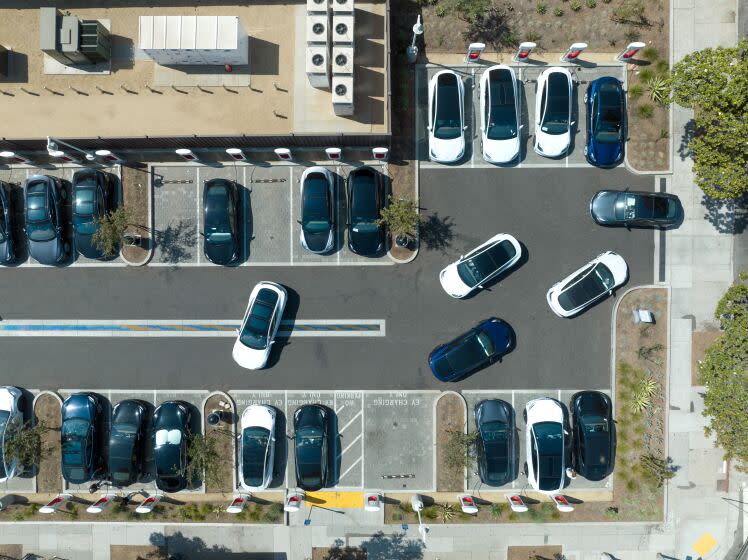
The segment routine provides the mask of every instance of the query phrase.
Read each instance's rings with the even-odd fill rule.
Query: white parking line
[[[363,434],[362,433],[357,436],[342,450],[341,455],[341,456],[345,454],[359,439],[361,439]]]
[[[197,256],[197,263],[201,264],[200,244],[199,240],[201,236],[201,212],[200,189],[201,182],[200,181],[200,166],[196,170],[196,213],[197,235],[197,241],[195,249]]]
[[[339,431],[340,434],[342,434],[357,418],[363,414],[363,411],[360,411],[341,429]]]
[[[294,239],[293,231],[294,229],[294,216],[293,193],[294,186],[293,177],[293,168],[289,166],[289,206],[290,210],[289,219],[289,261],[292,266],[294,263],[293,253]]]
[[[362,462],[363,456],[361,456],[342,473],[338,478],[339,481],[343,479],[359,462]],[[363,480],[362,483],[363,485]]]

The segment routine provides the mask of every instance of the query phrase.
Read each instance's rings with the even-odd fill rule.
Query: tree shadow
[[[196,229],[194,221],[190,220],[181,220],[175,225],[170,225],[164,230],[159,230],[155,231],[155,241],[160,253],[159,258],[160,262],[164,262],[176,264],[181,261],[190,259],[192,256],[192,252],[196,244]]]
[[[736,200],[721,200],[712,198],[704,194],[701,201],[706,211],[704,218],[712,224],[719,233],[732,234],[742,234],[748,227],[748,194]]]
[[[406,537],[405,533],[397,533],[390,535],[385,535],[383,532],[379,531],[360,544],[359,548],[366,551],[366,558],[369,560],[389,560],[393,559],[404,560],[419,560],[423,558],[425,545],[419,540],[411,540]],[[342,541],[336,541],[335,544],[339,542],[342,546]]]
[[[156,547],[156,551],[146,555],[145,560],[165,560],[169,559],[184,560],[286,560],[286,553],[266,552],[261,553],[253,552],[234,552],[224,545],[209,545],[200,537],[188,537],[179,532],[167,536],[162,533],[154,532],[148,537],[152,546]]]
[[[692,157],[693,153],[690,147],[690,143],[693,139],[695,135],[695,122],[693,118],[685,124],[681,137],[680,144],[676,150],[682,161]]]
[[[420,243],[429,250],[438,250],[444,253],[446,249],[450,247],[454,236],[453,229],[454,223],[451,217],[447,216],[442,219],[437,212],[435,212],[420,222],[419,231]]]

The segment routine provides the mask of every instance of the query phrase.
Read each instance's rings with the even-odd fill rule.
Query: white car
[[[283,312],[287,301],[287,293],[284,287],[273,282],[261,281],[252,290],[247,308],[241,328],[237,332],[237,338],[233,347],[232,356],[235,362],[242,367],[255,370],[265,367],[281,321]]]
[[[23,393],[19,388],[11,386],[4,386],[0,388],[0,482],[5,482],[11,479],[17,474],[18,464],[16,457],[9,457],[5,455],[6,443],[6,439],[11,434],[18,431],[23,425],[23,418],[22,403]]]
[[[452,163],[461,159],[465,152],[465,145],[464,130],[466,129],[464,111],[464,85],[461,78],[456,72],[449,70],[444,70],[435,74],[429,82],[428,103],[429,156],[432,161],[443,163]]]
[[[538,78],[536,96],[534,150],[539,154],[546,157],[559,157],[565,154],[569,149],[571,137],[571,128],[575,123],[571,121],[572,109],[572,78],[570,73],[566,68],[558,67],[551,67],[543,72]]]
[[[485,160],[494,163],[504,164],[512,162],[520,156],[520,116],[519,112],[517,80],[513,69],[505,65],[496,65],[487,69],[482,75],[480,81],[480,116],[482,140],[482,155]]]
[[[501,233],[496,235],[441,271],[439,277],[442,287],[451,297],[458,298],[465,297],[516,264],[522,255],[522,249],[519,243],[512,235]]]
[[[265,405],[251,405],[245,409],[241,416],[238,467],[241,487],[250,492],[255,492],[265,490],[273,479],[274,454],[275,446],[276,411],[272,407]]]
[[[609,251],[600,255],[550,288],[547,293],[547,301],[552,311],[561,317],[571,317],[605,296],[612,295],[614,289],[623,284],[628,276],[628,268],[624,259],[616,253]]]
[[[527,474],[528,480],[533,489],[539,492],[550,495],[556,494],[564,488],[566,481],[566,460],[570,435],[566,428],[564,410],[562,406],[557,400],[550,398],[538,398],[527,403],[525,408],[527,464]]]

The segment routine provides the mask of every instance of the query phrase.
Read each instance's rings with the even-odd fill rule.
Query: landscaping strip
[[[141,266],[146,264],[153,254],[154,246],[152,235],[153,218],[152,213],[152,184],[150,168],[138,168],[126,166],[121,166],[121,177],[123,193],[123,205],[127,207],[130,213],[130,224],[125,233],[140,237],[140,246],[124,245],[121,249],[122,258],[129,264],[133,266]]]
[[[56,493],[62,491],[62,480],[60,471],[61,465],[61,442],[60,438],[61,418],[61,410],[62,400],[54,393],[46,391],[36,397],[33,404],[34,414],[34,423],[43,423],[49,429],[42,434],[42,448],[41,459],[36,472],[36,492],[41,493]]]

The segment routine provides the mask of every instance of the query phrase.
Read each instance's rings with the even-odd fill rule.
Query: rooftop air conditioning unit
[[[318,12],[327,13],[329,10],[329,0],[306,0],[307,13],[320,13]]]
[[[328,50],[326,45],[308,45],[306,52],[306,72],[311,86],[317,88],[330,88],[330,72],[328,54]]]
[[[307,29],[306,33],[307,43],[329,43],[329,20],[328,15],[324,14],[319,15],[315,14],[309,14],[306,19],[307,23]]]
[[[353,75],[353,62],[354,50],[352,46],[347,46],[335,45],[332,50],[332,61],[333,75],[338,75],[340,74]]]
[[[353,44],[354,40],[354,18],[353,13],[337,13],[333,15],[332,22],[332,36],[333,44],[344,43]]]
[[[332,5],[332,9],[334,13],[344,12],[345,13],[354,13],[354,0],[331,0]]]
[[[354,114],[353,85],[353,75],[338,75],[332,77],[332,100],[334,113],[339,116],[350,116]]]

